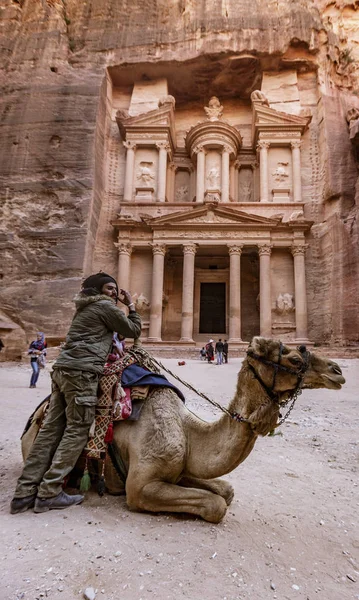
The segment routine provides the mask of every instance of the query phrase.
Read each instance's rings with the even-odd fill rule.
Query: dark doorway
[[[226,332],[226,283],[201,283],[200,290],[200,314],[199,333],[208,333],[213,334]]]

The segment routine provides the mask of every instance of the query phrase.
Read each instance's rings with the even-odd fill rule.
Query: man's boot
[[[69,495],[62,491],[56,497],[50,498],[41,498],[37,497],[35,502],[34,511],[35,513],[39,513],[46,512],[53,509],[64,509],[74,505],[80,504],[84,499],[84,495]]]
[[[11,502],[10,509],[10,513],[13,514],[21,513],[33,507],[34,507],[36,497],[36,493],[22,498],[18,498],[14,497]]]

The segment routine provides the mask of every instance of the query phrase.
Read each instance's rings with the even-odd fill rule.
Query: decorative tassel
[[[104,495],[105,491],[105,480],[104,476],[105,466],[105,457],[104,459],[103,457],[102,462],[101,474],[99,478],[97,487],[99,496],[101,497]]]
[[[111,422],[108,427],[104,440],[105,443],[112,443],[113,439],[113,423]]]
[[[91,480],[88,469],[88,461],[86,457],[86,459],[84,473],[81,479],[80,486],[80,491],[82,492],[86,492],[90,490],[91,486]]]

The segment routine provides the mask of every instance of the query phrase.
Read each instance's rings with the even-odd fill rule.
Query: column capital
[[[269,149],[270,145],[270,142],[265,140],[259,140],[257,144],[257,150],[266,149],[266,150]]]
[[[222,154],[226,153],[229,154],[231,153],[231,149],[229,145],[224,144],[222,148]]]
[[[187,243],[189,244],[185,244],[181,247],[183,247],[183,254],[191,254],[195,255],[196,254],[197,244],[193,243]]]
[[[175,173],[177,172],[178,167],[172,160],[170,163],[169,161],[168,168]]]
[[[243,244],[227,244],[227,246],[229,250],[229,255],[241,255],[243,246]]]
[[[302,141],[300,140],[292,140],[290,144],[292,149],[298,148],[299,150],[302,144]]]
[[[127,150],[131,149],[132,150],[136,150],[136,144],[134,142],[130,141],[125,141],[124,140],[123,145]]]
[[[168,142],[166,141],[160,141],[156,143],[156,146],[158,150],[164,149],[167,153],[170,149],[170,146]]]
[[[302,245],[295,246],[297,245],[291,246],[291,252],[293,256],[300,255],[305,255],[306,250],[308,247],[308,245],[306,244]]]
[[[158,254],[164,256],[165,256],[166,252],[166,246],[165,244],[155,243],[151,243],[153,255]]]
[[[264,255],[270,255],[273,246],[270,244],[265,243],[263,244],[258,244],[258,252],[259,256]]]
[[[193,154],[204,153],[205,155],[206,151],[203,145],[201,143],[193,148]]]
[[[133,250],[132,245],[128,242],[117,242],[114,244],[116,248],[117,247],[119,254],[124,254],[131,255]]]

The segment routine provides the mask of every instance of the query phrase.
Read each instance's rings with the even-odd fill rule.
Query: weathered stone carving
[[[275,170],[272,174],[273,178],[276,182],[281,183],[286,182],[289,176],[289,172],[288,171],[285,167],[287,167],[289,163],[284,161],[280,161],[277,163],[277,167]]]
[[[259,90],[256,90],[251,93],[251,101],[255,103],[257,103],[256,102],[269,107],[269,102],[266,96],[263,92]]]
[[[150,187],[155,178],[153,172],[150,168],[153,164],[153,162],[141,162],[138,169],[137,175],[137,179],[146,187]]]
[[[252,186],[251,182],[247,182],[249,183],[246,183],[240,187],[240,201],[244,203],[246,202],[250,202],[251,201],[252,191]]]
[[[149,314],[150,306],[151,306],[149,301],[143,293],[141,291],[140,295],[139,295],[135,293],[132,297],[135,304],[136,310],[141,316],[147,315],[148,312]]]
[[[281,294],[280,292],[276,300],[276,306],[275,310],[278,314],[282,315],[286,315],[291,313],[295,311],[294,303],[294,299],[292,295],[288,293]]]
[[[208,107],[204,107],[205,112],[209,121],[216,121],[220,119],[221,119],[223,112],[223,107],[220,103],[219,99],[215,96],[214,96],[209,100]]]
[[[219,186],[219,182],[220,176],[219,171],[216,167],[212,167],[208,173],[206,179],[208,183],[209,188],[213,190],[213,189],[217,189]]]
[[[158,102],[158,106],[160,107],[167,104],[172,104],[174,109],[176,102],[174,96],[170,95],[168,95],[160,98]]]
[[[183,185],[176,190],[175,198],[177,202],[188,202],[189,192],[188,186],[184,185]]]

